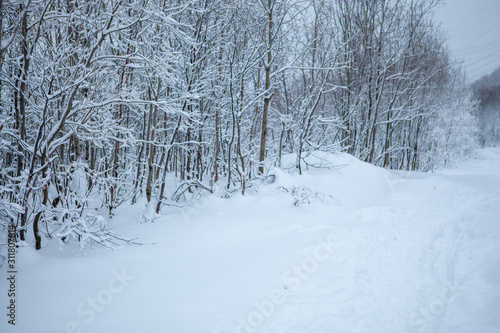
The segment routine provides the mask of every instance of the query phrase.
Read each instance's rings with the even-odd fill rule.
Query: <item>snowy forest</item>
[[[436,0],[250,0],[0,0],[0,219],[4,226],[15,224],[18,238],[40,249],[44,239],[107,244],[129,241],[108,230],[115,210],[121,203],[144,204],[144,222],[150,221],[163,208],[194,199],[206,191],[225,197],[244,194],[253,183],[265,180],[271,167],[280,165],[284,155],[295,154],[295,172],[302,173],[310,152],[345,152],[373,165],[391,169],[433,171],[466,158],[479,143],[478,104],[463,70],[446,47],[446,36],[433,19]]]
[[[475,95],[480,102],[479,110],[480,140],[482,146],[498,146],[500,143],[500,67],[490,74],[483,77],[474,82],[472,86]]]

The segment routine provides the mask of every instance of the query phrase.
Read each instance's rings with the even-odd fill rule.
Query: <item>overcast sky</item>
[[[450,38],[449,42],[449,46],[456,57],[464,61],[466,69],[469,79],[475,80],[484,75],[489,73],[500,66],[500,0],[444,0],[442,4],[438,7],[436,14],[436,18],[438,22],[442,22],[442,26],[448,33]]]

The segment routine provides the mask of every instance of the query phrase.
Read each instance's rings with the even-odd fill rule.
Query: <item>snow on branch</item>
[[[288,187],[280,186],[276,189],[280,192],[290,194],[293,198],[294,202],[292,203],[296,206],[299,206],[303,204],[310,204],[316,202],[326,205],[334,205],[339,206],[341,205],[340,201],[335,198],[331,195],[318,192],[314,191],[307,187],[303,186],[294,186]]]

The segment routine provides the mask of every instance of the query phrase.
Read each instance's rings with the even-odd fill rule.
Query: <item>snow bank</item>
[[[309,186],[314,190],[329,194],[338,199],[342,206],[353,208],[372,203],[381,198],[388,196],[393,189],[396,182],[390,172],[386,170],[361,161],[351,155],[344,153],[330,154],[322,152],[315,152],[304,158],[303,166],[304,174],[299,176],[295,171],[291,175],[281,169],[275,169],[270,173],[277,175],[278,180],[278,184],[285,187],[295,185]],[[291,154],[283,157],[283,169],[294,170],[296,155]]]

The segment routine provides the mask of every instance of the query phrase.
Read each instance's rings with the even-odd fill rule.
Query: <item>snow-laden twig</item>
[[[294,199],[294,205],[299,206],[302,204],[310,204],[314,202],[318,202],[327,205],[335,205],[340,206],[341,204],[338,200],[331,195],[313,191],[309,188],[304,186],[297,186],[299,187],[292,186],[288,188],[282,186],[278,186],[277,190],[283,193],[287,193],[291,195]]]

